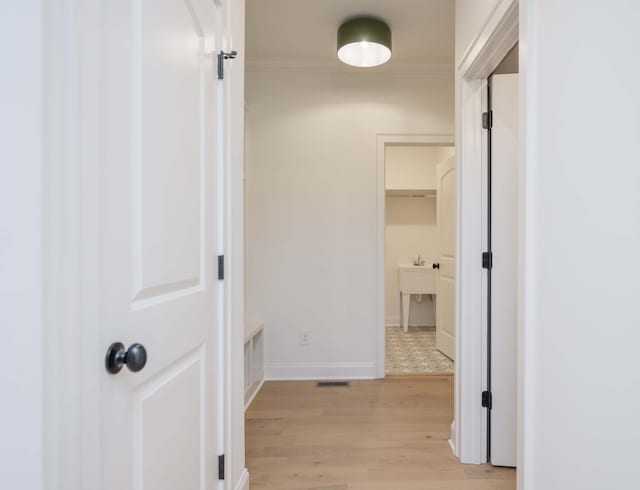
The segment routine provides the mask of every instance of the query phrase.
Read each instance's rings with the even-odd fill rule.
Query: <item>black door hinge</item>
[[[220,80],[224,79],[224,60],[231,59],[235,59],[237,56],[237,51],[232,51],[228,52],[220,51],[217,56],[218,56],[217,73],[219,81]]]
[[[219,255],[218,258],[218,280],[224,280],[224,255]]]
[[[487,391],[483,391],[482,394],[482,407],[485,407],[489,409],[492,409],[492,396],[491,392]]]
[[[218,480],[224,480],[225,478],[225,458],[224,454],[218,456]]]
[[[492,111],[487,111],[489,112],[483,112],[482,115],[482,125],[483,129],[491,129],[492,127],[493,119],[493,115]]]
[[[482,267],[485,269],[492,269],[492,252],[483,252],[482,255]]]

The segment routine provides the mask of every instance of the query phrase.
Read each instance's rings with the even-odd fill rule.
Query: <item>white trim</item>
[[[484,205],[482,168],[483,148],[483,136],[480,117],[482,104],[482,79],[487,78],[512,47],[518,39],[518,0],[500,0],[482,29],[473,41],[458,65],[456,76],[456,121],[457,191],[458,198],[457,225],[456,302],[457,306],[456,323],[457,340],[456,347],[455,406],[455,451],[461,462],[478,464],[486,462],[486,412],[479,402],[479,397],[486,384],[486,318],[483,299],[486,285],[485,275],[480,266],[480,258],[484,242],[482,209]]]
[[[58,0],[47,4],[44,21],[45,43],[48,47],[44,65],[45,128],[45,199],[43,210],[45,287],[46,309],[43,315],[43,332],[47,347],[43,353],[45,365],[45,407],[45,489],[77,490],[95,486],[96,476],[101,472],[101,406],[99,398],[82,396],[101,386],[102,366],[94,361],[104,355],[100,334],[100,131],[99,123],[100,89],[100,2],[96,0],[77,2],[73,0]]]
[[[250,488],[250,479],[248,469],[244,468],[238,481],[234,488],[234,490],[249,490]]]
[[[470,80],[484,78],[491,74],[518,40],[518,0],[502,0],[497,3],[482,29],[466,51],[457,66],[457,72],[464,74],[465,78]]]
[[[385,274],[384,270],[385,254],[385,145],[393,143],[406,144],[420,144],[436,146],[454,146],[454,136],[449,134],[432,134],[426,132],[404,132],[400,133],[388,132],[377,132],[376,148],[376,226],[374,264],[375,277],[374,298],[374,332],[373,336],[375,357],[375,377],[381,379],[385,377],[385,287],[384,280]]]
[[[529,468],[533,468],[535,463],[534,441],[532,436],[535,432],[534,406],[535,368],[534,360],[536,319],[535,312],[535,296],[536,270],[532,248],[532,244],[536,243],[535,214],[536,207],[535,194],[536,183],[534,169],[538,160],[535,147],[530,143],[536,139],[534,112],[530,109],[536,105],[536,95],[534,89],[533,76],[536,66],[535,52],[531,49],[535,11],[533,3],[527,0],[519,0],[519,156],[518,219],[519,226],[518,235],[519,256],[518,271],[518,382],[518,428],[517,489],[522,490],[535,490],[535,483],[533,475]]]
[[[275,363],[265,364],[265,380],[271,381],[276,380],[330,380],[337,379],[341,380],[362,379],[375,379],[375,367],[374,363],[364,362],[349,362],[347,363],[292,363],[288,364],[280,363]]]
[[[254,387],[248,400],[245,401],[244,411],[245,410],[246,411],[262,388],[264,384],[265,380],[263,379],[259,381],[258,385]]]
[[[455,444],[456,438],[456,425],[455,420],[451,422],[450,431],[450,437],[448,440],[449,445],[454,455],[456,454],[456,448]]]
[[[297,73],[344,73],[349,74],[362,73],[361,69],[348,66],[338,60],[317,60],[301,58],[264,57],[266,58],[248,58],[246,62],[246,72],[274,72]],[[395,62],[367,70],[367,76],[374,75],[394,74],[443,75],[453,75],[455,70],[453,65],[449,63],[401,63]]]
[[[385,327],[401,327],[400,317],[396,315],[392,316],[385,316]],[[425,322],[418,323],[410,321],[408,325],[411,327],[435,327],[435,323],[430,325],[423,323]]]
[[[229,1],[221,1],[224,18],[222,37],[220,48],[226,51],[234,50],[238,51],[238,59],[229,61],[225,66],[225,78],[222,83],[225,89],[225,106],[224,123],[228,129],[225,145],[226,174],[225,179],[225,238],[224,251],[227,270],[225,281],[225,300],[227,312],[225,330],[226,359],[225,388],[225,460],[228,476],[224,483],[224,489],[232,489],[236,480],[242,482],[245,477],[248,489],[248,475],[245,468],[244,405],[244,330],[245,326],[244,249],[244,154],[245,145],[244,74],[245,0]]]
[[[385,326],[388,327],[393,327],[400,326],[400,319],[399,315],[395,315],[393,316],[386,316],[385,319]]]

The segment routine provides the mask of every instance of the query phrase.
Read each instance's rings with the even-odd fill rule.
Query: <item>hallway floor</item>
[[[452,454],[448,441],[453,411],[453,376],[399,376],[375,381],[354,381],[351,387],[316,388],[314,382],[267,382],[246,413],[246,464],[249,471],[252,490],[511,490],[516,489],[515,470],[481,465],[461,465]]]
[[[454,374],[454,362],[436,349],[436,334],[435,327],[416,327],[410,326],[407,333],[403,332],[402,328],[398,326],[386,326],[386,374]]]

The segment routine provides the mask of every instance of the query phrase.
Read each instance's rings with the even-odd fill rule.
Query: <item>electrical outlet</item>
[[[300,333],[300,345],[310,345],[311,342],[310,333],[311,332],[305,331]]]

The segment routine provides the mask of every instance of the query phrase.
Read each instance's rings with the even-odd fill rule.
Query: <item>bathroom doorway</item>
[[[415,137],[389,137],[379,147],[379,157],[382,161],[383,172],[380,186],[383,192],[382,212],[383,220],[382,227],[383,273],[380,281],[383,287],[383,302],[384,375],[406,375],[429,374],[452,375],[454,371],[453,299],[454,295],[453,271],[455,242],[455,149],[449,142],[434,142],[428,137]],[[449,258],[443,256],[443,247],[451,250]]]

